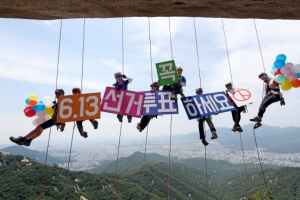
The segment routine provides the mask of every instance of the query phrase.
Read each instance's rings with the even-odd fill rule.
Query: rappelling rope
[[[117,189],[116,185],[118,170],[118,163],[119,153],[120,145],[122,130],[122,123],[121,121],[120,128],[119,141],[118,145],[118,149],[116,161],[116,169],[114,175],[114,188],[112,194],[112,199],[116,198],[115,197],[115,194]],[[122,74],[124,74],[124,44],[123,23],[124,25],[123,21],[123,17],[122,19]]]
[[[193,17],[194,26],[195,38],[196,48],[197,56],[198,68],[199,72],[200,88],[202,87],[201,80],[201,71],[199,59],[198,44],[197,38],[197,34],[196,27],[195,18]],[[205,159],[206,175],[206,197],[208,200],[208,190],[207,188],[208,184],[207,186],[208,181],[207,174],[207,159],[206,152],[207,154],[206,147],[207,146],[204,146],[205,150]],[[204,126],[204,134],[206,137],[205,123],[203,124]]]
[[[250,184],[248,177],[247,166],[246,168],[246,163],[244,155],[244,150],[242,140],[241,132],[239,132],[240,136],[240,140],[242,149],[243,156],[244,166],[246,177],[246,179],[248,187],[248,191],[250,195],[250,199],[252,199],[252,196]],[[227,56],[229,69],[230,70],[231,82],[233,86],[233,81],[231,69],[229,54],[228,49],[226,35],[224,25],[223,19],[221,18],[222,25],[224,38],[226,47]]]
[[[170,129],[170,144],[169,151],[168,168],[168,200],[170,199],[170,183],[171,179],[170,175],[171,165],[171,161],[170,159],[171,155],[172,139],[172,115],[171,113]],[[169,25],[170,40],[171,54],[172,60],[174,60],[173,56],[172,41],[171,26],[170,17],[168,17]]]
[[[49,133],[47,146],[46,155],[44,166],[44,172],[42,180],[42,188],[41,195],[40,199],[42,200],[44,196],[44,184],[46,173],[47,166],[48,152],[50,140],[51,130],[51,126],[50,129]],[[58,55],[57,64],[56,81],[56,88],[57,90],[58,74],[59,68],[60,52],[61,38],[62,24],[62,20],[61,18],[60,25],[59,41],[58,50]]]
[[[146,153],[147,147],[148,133],[149,123],[151,119],[150,115],[148,118],[148,121],[149,119],[146,131],[146,139],[145,143],[144,158],[143,168],[142,179],[141,185],[140,198],[141,200],[142,192],[142,184],[143,184],[145,168],[144,167],[146,163]],[[150,63],[151,71],[151,78],[153,84],[153,77],[152,60],[152,56],[151,39],[151,27],[149,16],[148,19],[148,24],[149,36],[150,52],[150,61],[151,65]]]
[[[262,166],[262,165],[258,149],[258,147],[256,139],[255,129],[253,127],[253,131],[256,147],[257,153],[260,164],[261,169],[264,181],[265,187],[266,187],[266,191],[267,193],[268,189],[264,173]],[[253,19],[254,25],[256,32],[257,39],[260,52],[263,68],[263,69],[266,74],[265,66],[262,53],[259,37],[256,24],[255,19]],[[264,84],[263,82],[263,88],[262,99],[263,101],[264,91]]]

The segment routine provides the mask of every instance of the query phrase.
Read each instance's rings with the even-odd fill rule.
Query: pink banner
[[[106,88],[100,109],[101,109],[101,112],[116,113],[114,114],[130,115],[134,117],[140,118],[142,114],[145,96],[145,94],[143,93],[126,90],[121,89],[117,90],[113,87],[106,87]]]

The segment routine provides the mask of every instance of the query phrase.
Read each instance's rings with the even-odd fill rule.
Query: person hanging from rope
[[[146,115],[142,116],[142,117],[139,124],[138,122],[137,124],[137,129],[141,132],[143,131],[146,126],[147,128],[148,123],[149,125],[150,120],[154,118],[154,117],[157,118],[157,115]],[[155,92],[157,89],[158,91],[160,86],[158,82],[154,82],[150,85],[151,89],[150,92]]]
[[[183,69],[181,66],[177,67],[177,71],[179,76],[180,90],[180,94],[183,99],[185,96],[183,93],[183,91],[182,87],[185,86],[186,86],[186,81],[185,77],[181,75],[183,70]]]
[[[163,86],[163,90],[170,90],[172,94],[171,98],[169,99],[176,101],[177,99],[177,94],[180,94],[182,98],[183,96],[184,98],[183,89],[182,91],[182,86],[186,86],[186,80],[184,76],[181,76],[183,70],[182,67],[179,66],[177,69],[177,74],[178,72],[179,78],[178,83],[168,84],[170,85],[165,85]]]
[[[206,116],[197,119],[198,123],[198,126],[200,135],[200,139],[201,139],[204,146],[208,146],[206,145],[210,144],[206,141],[204,131],[204,121],[206,121],[209,127],[212,134],[211,140],[212,139],[217,139],[218,137],[216,133],[216,130],[212,121],[212,117],[210,116]],[[202,95],[203,91],[202,88],[197,88],[196,90],[196,94],[198,95]],[[217,113],[213,114],[215,115],[219,114]]]
[[[83,124],[82,126],[83,121],[76,121],[76,124],[79,132],[82,137],[87,138],[88,136],[87,131],[86,133],[83,129]],[[81,94],[81,89],[78,87],[76,87],[72,89],[73,96],[74,95]],[[98,128],[98,124],[97,120],[93,119],[88,120],[91,122],[95,130],[96,129]]]
[[[225,84],[226,89],[226,93],[228,98],[234,106],[237,109],[232,111],[231,110],[232,116],[234,123],[232,130],[232,131],[236,132],[236,131],[240,132],[244,132],[243,131],[239,123],[241,119],[241,112],[246,112],[246,106],[242,106],[238,107],[232,99],[228,93],[228,91],[232,89],[232,84],[233,83],[229,82]]]
[[[116,80],[116,81],[113,85],[117,90],[122,89],[126,90],[128,89],[128,85],[133,79],[130,78],[126,76],[120,72],[116,72],[114,75],[114,76]],[[123,115],[119,114],[117,114],[117,117],[120,122],[124,121],[123,120]],[[128,123],[131,123],[132,117],[133,116],[129,115],[127,116],[128,120]],[[128,80],[124,80],[121,78],[124,78]]]
[[[265,83],[265,96],[259,108],[258,115],[252,119],[250,119],[250,121],[257,122],[254,127],[254,129],[255,129],[261,126],[261,123],[262,119],[267,107],[273,103],[280,101],[280,105],[282,106],[285,105],[285,102],[281,92],[280,94],[280,91],[279,84],[275,82],[275,80],[274,79],[269,77],[266,73],[262,72],[258,77]]]
[[[44,130],[51,127],[55,125],[59,128],[61,132],[64,131],[65,123],[57,123],[56,120],[58,109],[58,103],[55,101],[53,101],[53,105],[52,108],[54,109],[54,113],[52,116],[52,118],[41,124],[37,126],[37,127],[24,137],[20,136],[17,138],[16,138],[12,136],[10,138],[11,141],[19,145],[21,145],[30,146],[30,145],[32,141],[33,140],[41,135],[43,131]],[[63,89],[56,89],[55,92],[56,98],[58,99],[65,94]]]

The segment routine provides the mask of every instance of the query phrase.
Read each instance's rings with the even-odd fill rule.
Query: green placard
[[[169,84],[178,83],[178,75],[175,64],[174,60],[169,60],[171,61],[160,62],[162,63],[156,63],[156,67],[159,81],[160,85],[165,85]]]

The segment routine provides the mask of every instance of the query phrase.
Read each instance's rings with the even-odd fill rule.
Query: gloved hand
[[[116,88],[118,92],[119,91],[119,87],[117,86],[115,86],[115,90]]]
[[[215,111],[214,115],[218,115],[220,113],[216,112]]]
[[[126,78],[126,75],[123,74],[122,77],[125,78]]]
[[[280,100],[280,104],[281,106],[285,105],[285,102],[283,98]]]
[[[181,83],[181,80],[179,78],[178,82]]]
[[[65,123],[62,123],[60,127],[60,132],[63,132],[66,125]]]

